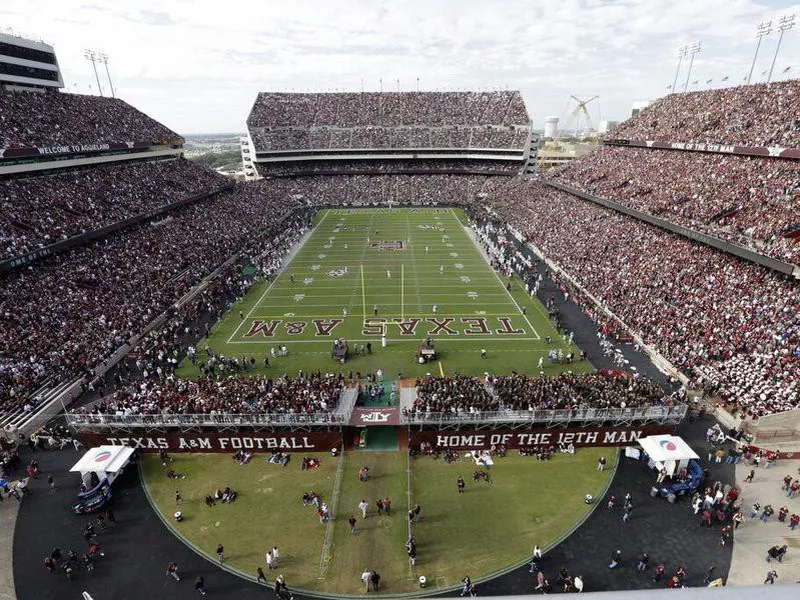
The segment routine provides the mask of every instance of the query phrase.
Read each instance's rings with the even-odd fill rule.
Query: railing
[[[673,422],[679,422],[685,417],[688,407],[684,404],[670,407],[654,407],[609,409],[593,408],[566,410],[505,410],[486,412],[464,413],[442,412],[421,412],[401,414],[401,424],[436,424],[525,422],[536,423],[563,423],[595,421],[630,421],[659,420]]]
[[[111,426],[122,427],[173,427],[177,426],[188,427],[208,426],[212,427],[227,426],[250,426],[277,425],[281,426],[345,424],[349,418],[347,414],[316,412],[307,414],[275,413],[243,414],[138,414],[132,415],[66,414],[67,424],[78,429],[102,428]]]

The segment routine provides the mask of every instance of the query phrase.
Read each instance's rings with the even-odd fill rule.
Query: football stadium
[[[800,82],[787,69],[767,75],[688,88],[698,44],[681,46],[673,86],[624,121],[579,135],[589,148],[548,169],[542,159],[566,143],[567,127],[537,129],[536,97],[516,89],[400,90],[360,91],[260,91],[236,117],[244,133],[235,140],[242,168],[233,175],[190,158],[188,138],[114,93],[107,55],[89,52],[98,93],[69,92],[55,46],[17,33],[0,33],[0,391],[2,426],[3,598],[27,600],[170,598],[306,598],[494,596],[582,593],[604,598],[657,596],[679,587],[692,597],[787,598],[800,579],[800,189]],[[791,42],[793,19],[782,17],[758,26],[758,42],[774,31]]]

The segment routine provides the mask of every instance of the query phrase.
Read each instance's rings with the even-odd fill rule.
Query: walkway
[[[748,517],[754,501],[764,506],[771,503],[776,513],[765,525],[757,519],[748,519],[735,533],[736,538],[729,582],[733,585],[748,585],[763,584],[767,570],[775,569],[779,576],[777,584],[795,584],[800,578],[800,527],[791,532],[787,523],[778,523],[777,514],[780,507],[786,505],[790,510],[789,514],[800,513],[800,496],[790,499],[781,489],[783,476],[790,474],[795,478],[799,477],[800,460],[782,460],[769,469],[755,468],[756,474],[752,483],[743,482],[752,467],[742,464],[736,466],[737,479],[742,489],[743,506]],[[789,546],[788,552],[782,563],[766,563],[766,551],[773,546],[781,546],[785,544]]]

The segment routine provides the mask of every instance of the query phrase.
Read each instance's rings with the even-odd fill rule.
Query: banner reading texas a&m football
[[[157,452],[162,449],[172,452],[233,453],[238,450],[248,450],[258,454],[275,451],[286,452],[328,452],[334,448],[342,449],[341,432],[322,432],[263,432],[233,433],[205,432],[144,434],[146,435],[85,432],[77,434],[80,440],[87,448],[102,445],[126,445],[143,452]]]

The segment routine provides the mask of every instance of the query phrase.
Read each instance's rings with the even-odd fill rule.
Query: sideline
[[[9,495],[0,505],[0,512],[4,535],[0,537],[0,600],[17,600],[14,583],[13,566],[13,550],[16,524],[21,502],[15,500]]]
[[[340,490],[346,452],[343,449],[339,456],[339,461],[335,476],[334,485],[330,503],[330,511],[331,517],[328,521],[320,556],[320,566],[318,579],[322,580],[325,579],[330,559],[330,551],[332,544],[336,511]]]

